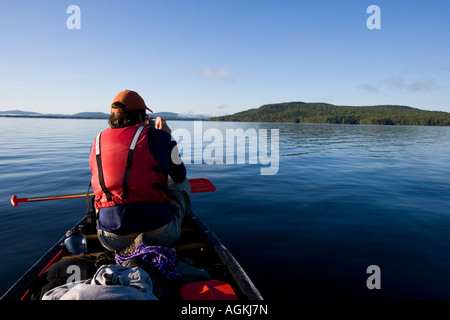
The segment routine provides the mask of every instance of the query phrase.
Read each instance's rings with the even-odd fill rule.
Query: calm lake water
[[[198,152],[217,157],[222,151],[223,159],[233,151],[216,148],[211,154],[212,142],[199,139],[199,124],[189,121],[168,121],[172,130],[190,135],[192,147],[191,160],[187,164],[189,178],[206,177],[216,185],[217,192],[192,195],[193,210],[206,221],[240,262],[266,299],[450,299],[450,127],[374,126],[345,125],[208,122],[201,123],[201,133],[208,132],[216,136],[215,147],[219,146],[218,132],[225,138],[227,130],[255,130],[259,142],[263,137],[260,133],[267,129],[269,152],[273,129],[279,131],[278,171],[273,175],[261,175],[261,168],[268,167],[259,156],[255,164],[241,164],[226,162],[218,164],[196,164],[194,160]],[[77,221],[85,214],[84,199],[77,199],[24,203],[15,208],[10,205],[10,196],[27,197],[86,192],[90,177],[88,162],[91,143],[96,134],[107,126],[106,120],[0,118],[0,245],[0,295]],[[366,283],[370,275],[366,270],[371,264],[379,267],[381,288],[369,290]],[[258,157],[263,150],[257,145]],[[182,157],[189,157],[187,148]],[[237,147],[237,155],[244,148]]]

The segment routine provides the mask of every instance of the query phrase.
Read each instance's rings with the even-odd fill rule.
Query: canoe
[[[182,233],[180,238],[171,248],[176,254],[176,269],[181,277],[171,281],[166,279],[161,280],[161,274],[157,272],[150,273],[154,276],[164,292],[173,291],[158,298],[162,300],[263,300],[262,296],[252,281],[235,258],[222,242],[206,224],[192,211],[189,216],[185,217],[182,224]],[[101,257],[108,253],[101,245],[97,237],[95,229],[86,215],[51,248],[27,271],[17,280],[1,298],[3,300],[36,300],[36,295],[31,293],[41,290],[40,285],[46,272],[63,260],[71,259],[74,254],[69,252],[66,239],[71,236],[70,233],[83,234],[86,240],[86,251],[80,256]]]

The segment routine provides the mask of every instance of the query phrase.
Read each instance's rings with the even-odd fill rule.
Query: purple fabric
[[[180,278],[182,276],[178,273],[177,273],[175,264],[177,260],[176,254],[174,249],[169,248],[161,246],[147,246],[141,242],[135,249],[134,253],[126,255],[122,255],[116,254],[115,257],[116,262],[121,264],[125,261],[133,258],[138,257],[150,263],[162,273],[162,275],[168,279]]]

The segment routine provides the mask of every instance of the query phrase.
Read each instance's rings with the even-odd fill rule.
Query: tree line
[[[323,103],[290,102],[288,103],[270,104],[262,106],[258,108],[240,112],[231,115],[215,117],[208,119],[214,121],[231,121],[254,122],[277,122],[302,123],[353,124],[388,125],[412,125],[435,126],[450,126],[450,113],[434,111],[428,111],[405,106],[389,105],[365,106],[339,106]]]

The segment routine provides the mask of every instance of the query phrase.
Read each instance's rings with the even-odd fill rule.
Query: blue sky
[[[321,102],[343,105],[399,104],[429,110],[450,111],[450,1],[440,0],[423,1],[405,0],[373,1],[358,0],[346,1],[304,0],[163,0],[129,1],[95,0],[47,1],[0,0],[0,111],[18,109],[37,112],[70,114],[87,111],[109,112],[109,106],[115,94],[125,89],[136,90],[155,112],[169,111],[182,113],[229,114],[271,103],[294,101]],[[365,12],[370,5],[378,5],[381,12],[381,29],[368,30],[366,22],[371,15]],[[67,29],[66,21],[71,15],[66,12],[70,4],[80,7],[80,29]]]

